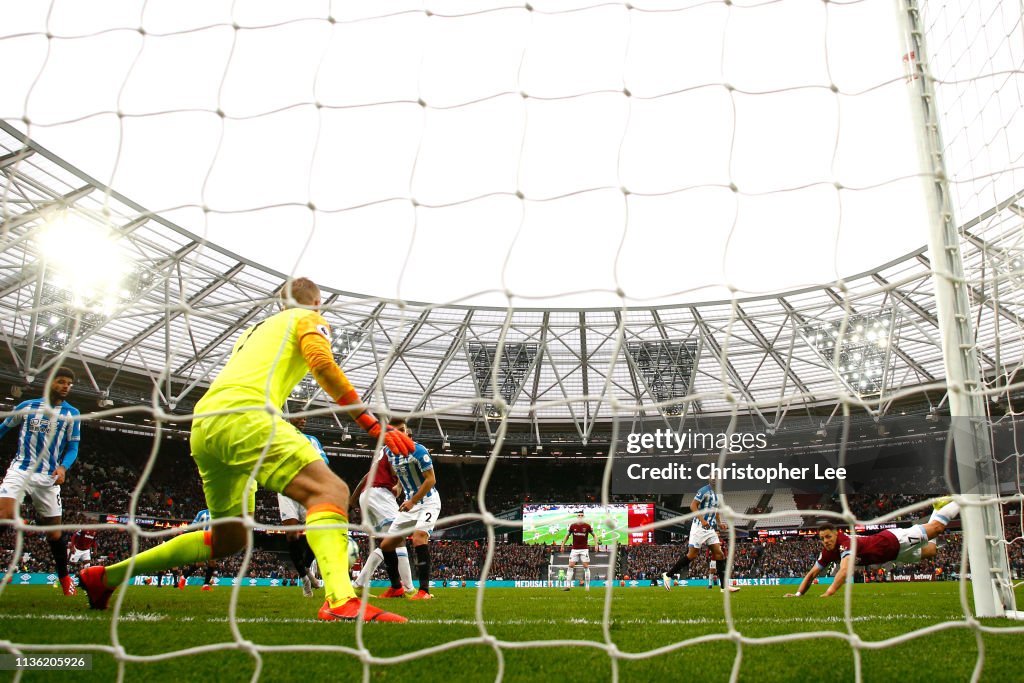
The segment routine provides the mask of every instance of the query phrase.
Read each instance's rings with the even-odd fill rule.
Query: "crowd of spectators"
[[[179,439],[162,439],[154,455],[152,436],[112,433],[84,425],[81,454],[62,489],[66,525],[101,522],[104,514],[126,515],[140,476],[151,457],[157,458],[138,495],[137,515],[188,523],[205,504],[199,479],[186,442]],[[487,482],[485,504],[493,513],[516,508],[525,502],[589,500],[599,483],[600,469],[547,460],[524,467],[519,460],[500,460]],[[733,576],[749,578],[802,576],[819,550],[816,537],[785,537],[773,543],[739,540],[733,560]],[[438,462],[438,477],[445,516],[478,511],[478,494],[483,468],[479,463]],[[533,581],[545,578],[550,548],[500,542],[495,546],[489,577]],[[478,579],[486,554],[486,545],[478,541],[440,541],[431,544],[435,577],[439,580]],[[684,545],[655,545],[620,548],[625,563],[619,573],[638,578],[656,578],[686,550]],[[875,496],[854,495],[847,502],[858,519],[869,520],[926,500],[930,496],[890,493]],[[1021,536],[1019,504],[1008,504],[1003,509],[1011,568],[1017,577],[1024,576],[1024,540]],[[53,571],[49,548],[40,534],[26,533],[17,566],[20,571]],[[127,557],[132,547],[130,535],[120,531],[101,531],[93,561],[108,563]],[[292,567],[283,552],[257,550],[247,575],[288,578]],[[920,569],[952,576],[959,572],[960,536],[950,533],[937,559],[924,563]],[[332,458],[331,467],[353,487],[369,466],[368,458]],[[279,522],[276,493],[257,491],[256,520],[275,524]],[[0,529],[0,563],[9,564],[15,544],[15,532],[7,527]],[[689,568],[689,576],[706,576],[709,556],[703,550]],[[14,438],[0,442],[0,461],[13,454]],[[221,574],[236,573],[240,557],[222,563]],[[140,537],[138,547],[143,550],[166,539]],[[900,516],[901,520],[920,520],[928,510],[923,509]],[[33,520],[36,516],[27,501],[20,511],[24,519]],[[831,509],[840,510],[838,499],[832,501]]]
[[[886,493],[875,496],[869,495],[854,495],[848,496],[848,505],[858,520],[872,520],[904,508],[917,505],[935,496],[925,495],[914,495],[898,493]],[[915,521],[930,514],[930,508],[919,506],[916,510],[906,512],[896,517],[886,520],[892,522]],[[841,504],[837,496],[833,502],[832,510],[841,512]]]

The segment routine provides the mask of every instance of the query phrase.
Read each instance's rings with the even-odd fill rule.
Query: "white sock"
[[[584,572],[585,583],[588,588],[591,578],[591,572],[589,568],[584,568]]]
[[[411,568],[407,548],[402,547],[396,550],[398,558],[398,567],[404,592],[408,592],[414,589]]]
[[[961,510],[959,504],[954,501],[948,503],[940,509],[933,511],[929,519],[929,522],[937,521],[947,526],[951,520],[956,518]]]
[[[354,584],[361,587],[367,586],[377,568],[383,561],[383,555],[380,548],[376,548],[368,557],[366,562],[363,566]]]
[[[574,572],[574,567],[569,567],[567,573],[567,577],[568,585],[572,585],[573,578]]]

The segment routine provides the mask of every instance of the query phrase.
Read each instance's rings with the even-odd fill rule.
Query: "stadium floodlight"
[[[52,284],[71,293],[73,307],[110,314],[118,303],[125,279],[132,272],[132,266],[108,228],[91,221],[72,211],[68,210],[59,213],[41,227],[35,239],[36,246],[47,265],[53,272]]]
[[[833,366],[834,371],[853,393],[860,395],[879,394],[883,388],[892,360],[889,351],[889,341],[896,326],[896,322],[893,309],[884,309],[876,313],[851,315],[843,328],[843,319],[806,325],[802,331],[805,338],[828,365]],[[838,337],[842,328],[844,332],[843,337]],[[836,352],[838,346],[838,359]]]

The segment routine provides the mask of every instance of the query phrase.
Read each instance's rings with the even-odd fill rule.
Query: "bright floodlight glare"
[[[826,363],[830,365],[834,362],[839,378],[855,393],[863,395],[881,392],[884,376],[883,367],[888,365],[886,349],[893,322],[891,309],[884,309],[876,313],[851,316],[846,322],[846,333],[841,339],[837,333],[843,325],[842,319],[812,324],[804,329],[805,338],[818,352]],[[836,343],[839,347],[838,360],[835,355]]]
[[[92,302],[108,313],[112,311],[122,288],[124,279],[130,270],[130,264],[108,229],[85,219],[72,212],[65,211],[53,218],[41,230],[36,240],[41,255],[54,276],[50,281],[73,294],[75,304],[81,306]]]

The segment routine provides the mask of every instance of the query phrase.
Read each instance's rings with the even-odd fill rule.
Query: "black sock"
[[[717,562],[716,572],[719,580],[720,588],[725,589],[725,576],[726,562],[724,559]]]
[[[205,571],[204,585],[210,585],[212,581],[212,577],[214,572],[214,569],[212,565],[208,564]]]
[[[299,573],[300,578],[306,575],[310,563],[304,563],[304,556],[305,552],[304,543],[304,537],[293,540],[287,542],[288,550],[289,555],[297,572]]]
[[[315,554],[308,542],[307,538],[304,534],[299,537],[298,541],[303,551],[302,560],[305,570],[300,569],[300,573],[305,573],[312,564],[315,558]]]
[[[48,543],[55,562],[57,577],[62,578],[68,576],[68,569],[67,546],[62,537],[56,540],[48,539]]]
[[[398,566],[398,558],[396,550],[382,550],[383,557],[386,570],[392,589],[401,589],[402,587]]]
[[[417,572],[420,590],[430,593],[430,583],[431,560],[429,547],[426,543],[415,547]]]
[[[689,565],[691,561],[687,554],[685,552],[674,565],[665,573],[670,576],[679,575],[681,576],[683,572]]]

